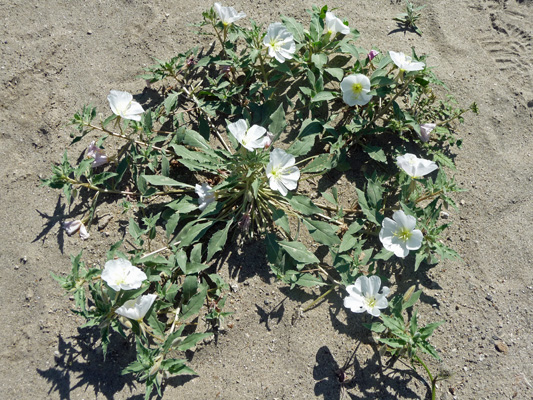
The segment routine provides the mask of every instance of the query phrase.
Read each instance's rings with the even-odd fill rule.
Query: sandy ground
[[[117,220],[102,232],[94,231],[88,242],[62,235],[60,221],[77,213],[62,206],[58,192],[39,186],[39,177],[48,177],[51,164],[58,161],[70,140],[69,118],[87,102],[107,112],[106,95],[112,88],[142,94],[146,83],[137,77],[153,58],[166,59],[193,46],[209,44],[209,38],[198,36],[189,24],[200,20],[201,12],[213,4],[205,0],[145,1],[122,0],[62,1],[0,0],[0,158],[4,160],[0,172],[0,265],[2,269],[0,291],[3,321],[0,330],[0,399],[143,399],[144,387],[118,371],[133,359],[129,345],[121,340],[114,341],[107,363],[92,345],[93,330],[77,328],[84,322],[69,311],[73,305],[49,274],[66,272],[70,267],[69,256],[83,250],[86,261],[100,263],[108,245],[117,239]],[[449,1],[427,0],[420,25],[423,36],[397,31],[392,18],[404,8],[387,0],[332,1],[327,4],[361,31],[361,45],[408,52],[411,46],[431,56],[429,62],[464,106],[476,100],[480,110],[479,116],[468,115],[459,132],[465,146],[457,155],[457,179],[466,191],[457,195],[461,210],[449,212],[454,225],[447,233],[447,243],[462,255],[463,262],[445,262],[412,278],[425,291],[420,308],[422,323],[444,319],[448,322],[437,331],[433,340],[453,378],[439,385],[438,399],[533,399],[533,336],[532,332],[533,258],[533,145],[532,128],[533,98],[533,2],[526,0],[489,0]],[[210,343],[187,355],[198,376],[171,379],[162,398],[213,399],[340,399],[343,391],[333,371],[348,359],[358,340],[368,336],[357,317],[346,313],[339,298],[326,302],[294,322],[292,317],[298,306],[315,296],[304,292],[290,292],[272,279],[259,245],[228,259],[228,281],[239,286],[229,300],[233,327],[220,336],[217,345]],[[343,398],[360,399],[426,399],[427,387],[410,374],[380,375],[372,348],[364,343],[358,351],[357,364],[347,372],[355,377]],[[307,22],[304,10],[314,4],[310,1],[234,0],[232,5],[263,24],[278,20],[279,12]],[[67,148],[75,157],[88,143]]]

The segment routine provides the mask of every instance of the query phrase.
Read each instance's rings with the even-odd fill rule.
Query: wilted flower
[[[273,149],[270,155],[270,161],[266,168],[266,173],[269,180],[270,189],[278,191],[284,196],[287,196],[288,190],[292,190],[296,189],[300,175],[300,171],[295,165],[295,157],[281,149]]]
[[[266,36],[263,41],[264,45],[268,48],[269,57],[274,57],[278,62],[282,63],[287,59],[291,59],[296,50],[296,48],[293,36],[282,23],[277,22],[269,25]]]
[[[218,3],[214,3],[214,7],[220,19],[224,25],[228,25],[233,23],[247,16],[244,12],[238,12],[232,7],[223,7],[220,3],[216,2]]]
[[[92,169],[97,167],[105,164],[109,161],[107,157],[102,149],[96,146],[95,141],[94,141],[88,146],[86,154],[88,158],[93,158],[94,160],[91,165]]]
[[[212,187],[206,183],[202,183],[202,185],[196,184],[195,187],[195,191],[196,193],[199,197],[199,209],[203,211],[207,206],[209,204],[215,201],[215,194],[212,190]]]
[[[141,121],[141,115],[144,111],[141,105],[133,100],[133,96],[129,93],[123,91],[111,90],[109,95],[107,97],[111,108],[114,114],[123,118],[137,121]]]
[[[345,35],[350,33],[350,28],[346,25],[338,18],[332,13],[330,12],[326,12],[325,20],[325,24],[329,34],[335,35],[338,32]]]
[[[147,295],[143,295],[137,298],[136,300],[134,299],[126,301],[122,306],[116,309],[115,313],[125,317],[136,321],[141,322],[152,305],[157,297],[157,294],[149,294]]]
[[[374,275],[369,277],[361,276],[357,279],[354,285],[349,285],[346,289],[349,295],[349,296],[344,299],[344,306],[348,308],[353,312],[360,313],[365,311],[374,316],[380,316],[380,309],[385,309],[389,305],[386,296],[390,293],[390,289],[384,286],[382,289],[382,293],[379,293],[381,285],[381,281],[379,277]]]
[[[379,52],[373,49],[368,53],[368,58],[370,61],[374,58],[379,54]]]
[[[84,240],[88,239],[90,235],[89,234],[85,226],[82,221],[78,220],[73,220],[75,221],[65,221],[62,225],[66,232],[68,236],[71,236],[77,232],[79,232],[80,236],[81,239]]]
[[[405,155],[397,157],[396,161],[397,165],[409,175],[413,178],[419,178],[436,170],[438,167],[436,163],[432,161],[416,157],[415,155],[410,153],[406,153]]]
[[[430,134],[432,131],[436,126],[436,124],[431,123],[428,123],[420,125],[420,137],[423,142],[429,142],[430,138]]]
[[[422,62],[413,61],[411,57],[404,54],[405,53],[399,52],[389,51],[389,54],[392,60],[401,71],[417,71],[425,69],[425,64]]]
[[[340,85],[343,96],[343,101],[350,106],[361,105],[365,105],[372,99],[372,95],[369,94],[370,90],[370,81],[365,75],[361,74],[356,74],[345,77],[342,81]]]
[[[147,278],[147,275],[140,269],[132,265],[130,260],[120,258],[107,261],[102,272],[101,277],[114,291],[125,290],[138,289]]]
[[[274,139],[274,134],[271,134],[273,133],[267,131],[266,136],[264,142],[264,148],[266,149],[270,147],[271,146]]]
[[[243,119],[241,119],[236,122],[228,125],[228,129],[241,145],[249,151],[253,151],[254,149],[263,148],[265,147],[265,142],[269,139],[265,136],[267,132],[265,128],[257,125],[253,125],[252,127],[248,128],[248,123]]]
[[[423,235],[421,231],[417,229],[413,229],[416,227],[416,218],[406,214],[401,209],[393,213],[393,219],[385,218],[382,223],[382,228],[379,234],[379,238],[386,250],[393,251],[396,256],[403,258],[407,256],[410,250],[415,250],[420,248],[423,240]]]

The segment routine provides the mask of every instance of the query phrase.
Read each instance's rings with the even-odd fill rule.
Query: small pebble
[[[450,216],[448,212],[446,212],[442,211],[440,214],[441,218],[445,219],[449,219]]]
[[[491,295],[487,295],[485,298],[486,300],[491,301],[493,300],[491,299],[493,299]]]
[[[501,353],[506,354],[508,353],[508,346],[502,341],[498,341],[496,342],[495,343],[495,347],[497,351]]]

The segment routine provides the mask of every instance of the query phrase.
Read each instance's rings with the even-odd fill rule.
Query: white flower
[[[291,59],[296,50],[296,48],[293,36],[282,23],[277,22],[270,24],[267,30],[267,33],[263,41],[264,45],[268,48],[269,57],[274,57],[278,62],[282,63],[287,59]]]
[[[372,99],[372,95],[368,94],[370,90],[370,81],[365,75],[361,74],[356,74],[345,77],[340,84],[343,95],[343,101],[350,106],[359,105],[365,105]]]
[[[325,21],[326,27],[328,31],[328,33],[334,35],[338,32],[345,35],[350,33],[350,28],[346,25],[338,18],[332,13],[330,12],[326,12]]]
[[[264,136],[267,134],[266,129],[258,125],[254,125],[248,129],[248,123],[243,119],[241,119],[236,122],[228,125],[228,129],[241,145],[249,151],[259,148],[264,148],[267,142],[268,138]]]
[[[389,54],[392,60],[401,71],[417,71],[425,69],[425,63],[421,62],[412,61],[411,57],[404,54],[405,53],[399,52],[389,51]]]
[[[94,160],[90,167],[94,168],[105,164],[109,161],[107,157],[102,149],[96,146],[95,141],[94,141],[88,146],[87,150],[86,155],[89,158],[94,158]]]
[[[214,3],[214,7],[220,19],[224,25],[228,25],[233,23],[247,16],[244,12],[238,12],[232,7],[223,7],[220,3],[216,2],[218,3]]]
[[[292,190],[296,189],[300,175],[300,171],[295,165],[295,157],[281,149],[273,149],[270,155],[270,161],[266,168],[266,173],[269,180],[270,189],[278,191],[284,196],[287,196],[288,190]]]
[[[401,209],[393,213],[393,219],[385,218],[382,223],[382,228],[379,234],[380,240],[386,249],[394,252],[397,257],[403,258],[407,256],[410,250],[415,250],[420,248],[423,240],[423,235],[421,231],[417,229],[413,229],[416,227],[416,218],[406,214]]]
[[[413,178],[419,178],[436,170],[438,167],[436,163],[432,161],[416,157],[415,155],[410,153],[406,153],[405,155],[397,157],[396,162],[399,167],[404,170],[407,174]]]
[[[195,191],[196,193],[199,197],[199,209],[203,211],[207,206],[209,204],[215,201],[215,194],[212,190],[212,187],[206,183],[202,183],[202,185],[196,184],[195,187]]]
[[[77,232],[79,232],[81,240],[87,240],[90,236],[84,224],[79,220],[75,220],[73,221],[65,221],[62,225],[66,232],[68,236],[71,236]]]
[[[121,258],[107,261],[102,272],[101,277],[114,291],[137,289],[142,285],[143,281],[147,279],[147,275],[140,269],[132,265],[129,260]]]
[[[116,309],[115,313],[127,318],[141,322],[152,305],[157,297],[157,294],[150,294],[146,295],[139,296],[135,301],[134,299],[126,301],[122,306]]]
[[[374,275],[370,277],[360,276],[356,281],[354,285],[349,285],[346,289],[349,295],[349,296],[344,299],[344,306],[348,308],[353,312],[360,313],[365,311],[374,316],[380,316],[380,309],[384,309],[387,308],[388,304],[386,297],[390,292],[389,288],[384,286],[382,289],[382,293],[379,293],[381,285],[381,281],[379,277]]]
[[[111,90],[109,95],[107,97],[111,108],[114,114],[123,118],[137,121],[141,121],[141,115],[144,111],[141,105],[133,100],[133,96],[129,93],[123,91]]]
[[[423,142],[429,142],[430,138],[430,134],[436,126],[436,124],[431,123],[428,123],[420,125],[420,137]]]

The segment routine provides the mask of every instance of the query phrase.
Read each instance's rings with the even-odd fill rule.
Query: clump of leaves
[[[404,27],[405,30],[410,29],[417,33],[418,35],[422,36],[422,31],[417,27],[416,23],[421,16],[420,11],[427,6],[425,5],[416,7],[408,0],[406,0],[406,12],[398,14],[393,20],[397,21],[400,25]]]

